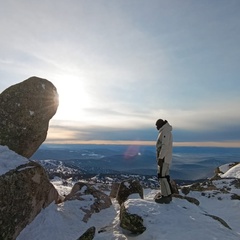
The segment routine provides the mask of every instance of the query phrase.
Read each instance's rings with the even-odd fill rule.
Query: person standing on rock
[[[168,122],[167,120],[158,119],[156,122],[156,127],[159,132],[158,137],[156,143],[156,153],[158,169],[158,177],[160,185],[161,191],[161,197],[155,198],[155,202],[163,204],[163,203],[167,204],[171,202],[172,200],[172,192],[171,188],[169,171],[172,160],[172,145],[173,141],[172,132],[172,127]]]

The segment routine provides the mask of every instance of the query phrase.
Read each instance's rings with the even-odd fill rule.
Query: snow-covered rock
[[[237,163],[239,164],[233,166],[226,171],[225,170],[224,174],[220,175],[222,179],[223,178],[240,178],[240,163]]]
[[[4,146],[0,146],[0,169],[1,173],[0,178],[0,239],[15,239],[24,228],[28,224],[32,221],[41,210],[46,207],[52,202],[58,200],[58,194],[55,188],[50,182],[46,173],[42,166],[23,157],[15,153]]]
[[[146,228],[143,223],[143,217],[140,216],[139,213],[131,213],[128,209],[128,207],[125,207],[125,202],[123,202],[120,207],[120,225],[124,230],[128,230],[130,232],[134,234],[142,234],[146,229]],[[129,201],[132,201],[130,200],[127,201],[127,202],[129,206]]]
[[[109,208],[112,204],[110,197],[101,191],[100,191],[93,186],[89,184],[82,182],[77,182],[73,187],[70,193],[66,196],[64,201],[68,201],[77,200],[79,201],[79,207],[85,214],[82,219],[82,221],[86,222],[91,218],[92,214],[97,213],[104,209]],[[84,202],[88,204],[84,205],[81,203]]]
[[[117,200],[120,205],[127,200],[130,195],[133,194],[137,193],[142,199],[143,197],[143,188],[140,183],[140,182],[134,179],[127,179],[129,180],[122,181],[119,186],[118,189],[116,197]]]

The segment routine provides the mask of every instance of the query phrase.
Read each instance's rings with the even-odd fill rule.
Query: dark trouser
[[[160,167],[159,165],[158,168],[158,176],[161,189],[161,192],[163,196],[167,196],[172,194],[170,182],[169,169],[170,165],[167,163],[163,162]]]

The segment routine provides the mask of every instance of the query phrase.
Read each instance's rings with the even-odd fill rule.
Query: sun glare
[[[91,98],[83,81],[75,77],[65,77],[64,80],[60,80],[56,83],[56,87],[59,95],[59,106],[57,112],[55,116],[56,119],[65,120],[81,120],[83,117],[84,109],[90,107],[91,105]]]

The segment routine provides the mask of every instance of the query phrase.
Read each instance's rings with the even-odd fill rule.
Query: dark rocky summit
[[[23,156],[28,158],[32,156],[33,154],[45,140],[47,135],[49,120],[55,115],[58,105],[58,94],[55,86],[48,80],[36,77],[32,77],[22,82],[11,86],[5,90],[0,95],[0,145],[6,145],[10,149]]]

